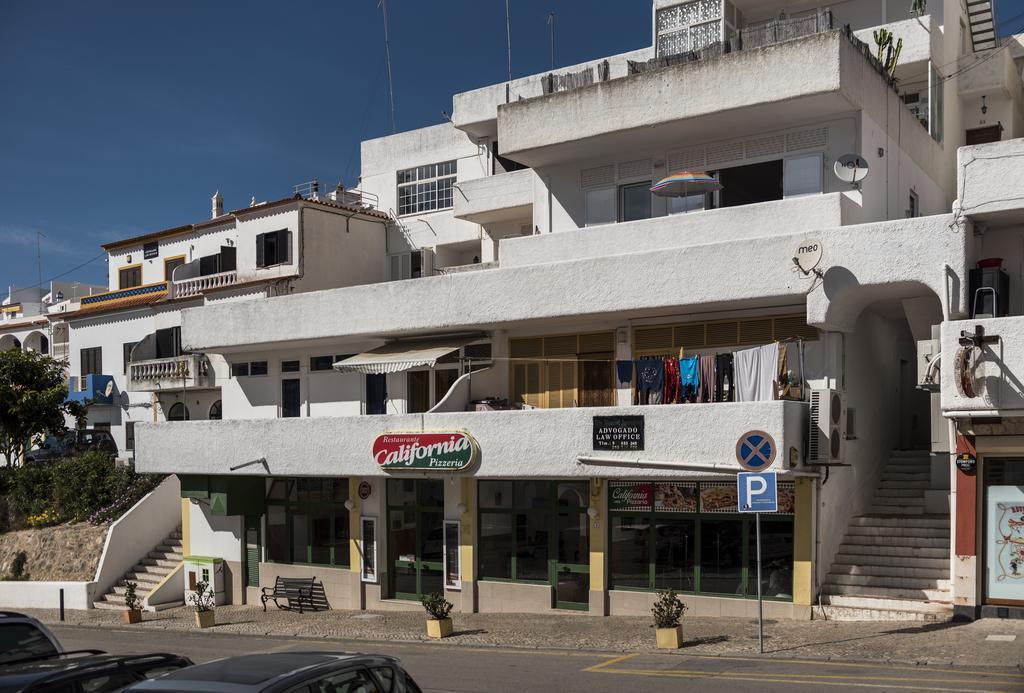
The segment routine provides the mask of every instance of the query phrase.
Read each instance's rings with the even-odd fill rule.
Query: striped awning
[[[477,338],[472,336],[462,336],[411,341],[401,341],[390,343],[350,357],[333,364],[334,369],[339,371],[372,374],[396,373],[418,367],[432,367],[441,358],[459,349]]]

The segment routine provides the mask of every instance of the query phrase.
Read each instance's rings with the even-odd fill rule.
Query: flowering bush
[[[34,528],[43,527],[59,523],[59,517],[54,513],[49,510],[45,510],[40,513],[35,515],[31,515],[26,518],[26,524],[30,527]]]

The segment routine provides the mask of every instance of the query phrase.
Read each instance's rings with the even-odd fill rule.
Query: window
[[[53,644],[43,631],[30,623],[9,623],[0,625],[0,664],[4,664],[27,658],[55,654],[57,651]]]
[[[587,190],[585,196],[585,225],[589,226],[616,222],[616,188],[603,188],[594,190]]]
[[[300,372],[300,360],[289,360],[287,361],[281,361],[281,372]]]
[[[418,278],[432,274],[432,266],[430,262],[429,249],[422,249],[407,253],[397,254],[389,256],[389,279],[393,281]]]
[[[262,376],[268,374],[268,361],[254,361],[249,363],[249,376]]]
[[[242,362],[240,363],[233,363],[231,366],[231,375],[234,377],[243,377],[249,375],[249,362]]]
[[[359,669],[349,671],[328,676],[314,684],[318,693],[375,693],[379,690],[368,672]]]
[[[183,403],[179,402],[172,405],[169,410],[167,416],[167,421],[185,421],[190,420],[190,414],[188,408]]]
[[[316,356],[310,358],[309,369],[311,372],[316,371],[329,371],[333,370],[334,357],[330,355],[325,356]]]
[[[131,352],[138,343],[139,342],[129,342],[123,344],[123,373],[127,375],[129,365],[131,361]]]
[[[612,589],[653,591],[670,588],[681,592],[757,596],[754,517],[737,513],[735,484],[726,483],[609,481],[609,576]],[[779,484],[780,513],[762,515],[762,591],[768,598],[791,599],[792,585],[794,486],[790,484]]]
[[[783,199],[783,160],[765,162],[721,169],[718,173],[718,178],[722,184],[722,189],[718,194],[720,206],[724,208]]]
[[[271,483],[267,498],[267,561],[321,565],[348,566],[350,561],[349,538],[349,512],[344,506],[349,497],[347,479],[299,478],[276,478]]]
[[[220,420],[223,418],[222,413],[222,401],[217,399],[211,406],[208,415],[208,420]]]
[[[160,359],[177,357],[182,355],[181,338],[181,327],[173,327],[156,330],[155,334],[156,348],[156,358]]]
[[[651,218],[651,198],[652,194],[650,191],[651,181],[619,186],[619,221],[623,222]]]
[[[785,198],[804,196],[823,192],[822,156],[818,154],[808,156],[792,158],[784,160],[783,183],[783,194]]]
[[[707,194],[696,194],[684,196],[668,198],[668,213],[673,214],[704,210],[707,205]]]
[[[407,371],[407,413],[422,413],[428,411],[431,407],[430,384],[430,370]]]
[[[134,421],[125,421],[125,450],[134,451],[135,445]]]
[[[260,234],[256,237],[256,250],[257,256],[256,265],[261,268],[284,264],[290,262],[291,232],[286,229]]]
[[[165,281],[171,281],[173,278],[173,273],[176,268],[185,264],[185,256],[175,256],[177,257],[166,258],[164,261],[164,277]]]
[[[453,204],[453,186],[456,180],[456,160],[397,171],[398,215],[406,215],[451,208]]]
[[[281,418],[292,418],[301,416],[301,385],[299,379],[285,379],[281,381]]]
[[[911,190],[909,192],[907,213],[906,214],[908,218],[915,218],[920,216],[919,197],[915,191]]]
[[[722,6],[719,0],[693,0],[657,10],[656,18],[656,49],[659,57],[701,49],[719,40],[721,35],[722,13]]]
[[[120,268],[118,273],[119,281],[119,289],[125,289],[142,286],[142,275],[141,264]]]
[[[98,374],[102,373],[102,347],[93,347],[91,348],[84,348],[80,350],[80,374],[83,378],[88,375]]]

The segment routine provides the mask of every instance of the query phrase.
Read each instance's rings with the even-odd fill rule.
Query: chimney
[[[216,218],[223,215],[223,198],[217,190],[211,199],[211,218]]]

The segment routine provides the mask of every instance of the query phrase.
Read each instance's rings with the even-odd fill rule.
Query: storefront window
[[[754,517],[736,512],[735,483],[717,482],[699,484],[695,482],[614,482],[609,482],[609,551],[610,582],[613,589],[659,590],[669,588],[682,592],[743,596],[756,596],[756,555]],[[792,585],[794,486],[782,482],[779,486],[780,507],[787,512],[762,516],[762,584],[764,597],[791,600]]]
[[[984,520],[985,581],[985,599],[987,603],[1014,605],[1024,604],[1024,460],[985,458],[984,463],[984,495],[985,499]]]
[[[506,513],[498,513],[486,512],[481,514],[479,540],[480,564],[480,575],[485,578],[512,579],[512,568],[512,540],[513,536],[512,525],[513,515]]]
[[[348,497],[348,479],[273,479],[267,494],[267,560],[276,562],[321,565],[348,566],[350,558],[349,543],[349,511],[343,506]]]

